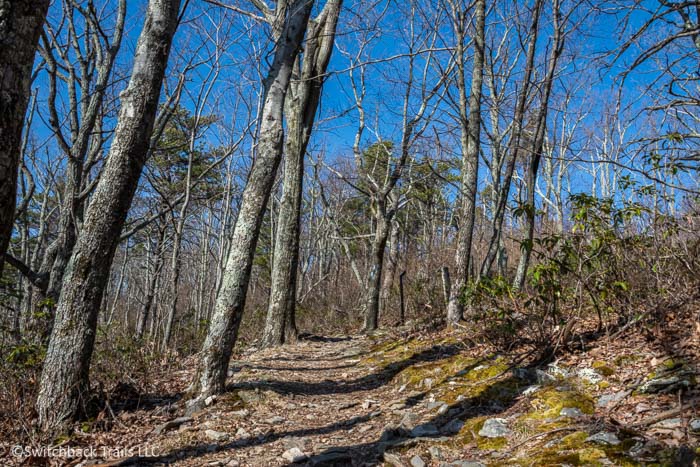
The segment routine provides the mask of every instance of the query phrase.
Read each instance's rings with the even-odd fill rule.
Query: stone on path
[[[614,446],[619,445],[621,441],[619,439],[614,433],[608,432],[600,432],[595,434],[588,437],[584,442],[590,442],[598,444],[605,444]]]
[[[226,440],[229,436],[228,433],[216,431],[216,430],[209,429],[205,431],[205,435],[206,435],[208,439],[218,442]]]
[[[282,455],[283,458],[291,463],[297,463],[305,460],[309,457],[297,447],[293,447],[284,452]]]
[[[510,430],[507,426],[507,420],[500,418],[493,418],[485,421],[483,426],[478,434],[483,437],[492,438],[504,437],[510,434]]]

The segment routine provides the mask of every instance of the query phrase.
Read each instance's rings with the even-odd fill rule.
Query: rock
[[[380,438],[380,442],[387,442],[394,439],[398,438],[404,435],[403,432],[402,427],[391,424],[389,424],[384,427]]]
[[[454,434],[459,432],[464,426],[465,422],[459,419],[453,419],[441,428],[441,432],[447,434]]]
[[[432,459],[436,460],[440,460],[443,456],[442,452],[440,448],[436,446],[429,446],[428,450]]]
[[[689,427],[692,432],[700,432],[700,419],[691,419],[689,423]]]
[[[537,379],[535,372],[530,369],[526,368],[512,368],[512,374],[514,378],[519,379],[525,381],[533,381]]]
[[[362,403],[362,408],[366,410],[367,409],[369,409],[372,405],[372,401],[367,400]]]
[[[216,400],[216,396],[213,395],[208,397],[205,400],[205,405],[208,406],[212,405]]]
[[[228,439],[229,435],[228,433],[216,431],[216,430],[209,429],[205,431],[205,435],[209,439],[216,442],[224,441],[224,440]]]
[[[611,394],[605,394],[601,395],[596,403],[597,407],[603,408],[607,407],[612,404],[616,403],[620,401],[629,395],[632,391],[627,390],[621,391]]]
[[[286,437],[282,439],[283,444],[286,449],[297,448],[302,451],[306,449],[307,441],[309,441],[305,438],[292,437]]]
[[[652,428],[665,429],[676,429],[682,427],[682,420],[679,418],[671,418],[669,419],[663,420],[651,425]]]
[[[364,425],[360,427],[359,426],[358,431],[361,433],[365,433],[373,429],[373,426],[371,425]]]
[[[245,429],[241,427],[241,428],[238,429],[236,433],[236,436],[240,438],[246,438],[250,437],[250,433],[245,430]]]
[[[241,418],[245,418],[249,416],[250,414],[249,410],[244,409],[242,410],[234,411],[227,413],[232,417]]]
[[[389,406],[390,410],[400,410],[405,408],[406,406],[405,402],[396,402],[392,404]]]
[[[426,389],[430,390],[432,387],[434,382],[432,378],[425,378],[425,379],[421,381],[420,386]]]
[[[432,401],[427,403],[427,408],[428,410],[432,410],[440,407],[447,404],[443,401]]]
[[[571,408],[565,407],[567,408],[562,408],[559,415],[565,417],[573,418],[577,418],[582,416],[584,415],[582,411],[578,408]]]
[[[410,463],[412,467],[426,467],[427,464],[423,460],[420,456],[416,455],[410,459]]]
[[[228,467],[238,467],[240,466],[240,462],[234,459],[230,459],[226,465]]]
[[[535,371],[536,379],[538,384],[544,384],[556,381],[557,379],[556,377],[542,370],[538,369]]]
[[[413,429],[420,421],[420,416],[412,412],[406,412],[403,417],[400,423],[402,427],[403,427],[409,430]]]
[[[577,375],[579,378],[592,384],[597,384],[601,382],[603,378],[595,369],[591,368],[583,368],[577,371]]]
[[[383,455],[383,460],[390,465],[396,467],[406,467],[404,463],[401,461],[400,457],[394,454],[385,452]]]
[[[438,416],[439,415],[443,415],[447,413],[449,409],[449,405],[445,404],[441,406],[440,407],[437,411]]]
[[[357,402],[350,402],[341,405],[337,408],[340,410],[345,410],[356,406],[360,404]]]
[[[621,441],[619,439],[614,433],[608,432],[600,432],[590,436],[586,438],[585,442],[589,442],[597,444],[605,444],[614,446],[619,445]]]
[[[423,424],[417,426],[411,430],[411,437],[425,437],[438,436],[439,432],[438,428],[432,424]]]
[[[648,381],[639,388],[639,392],[646,394],[663,393],[670,393],[682,388],[687,388],[691,386],[690,380],[677,376],[673,376],[669,377],[665,377],[655,378]]]
[[[287,420],[283,417],[279,416],[275,416],[265,420],[265,423],[274,425],[283,423]]]
[[[180,417],[170,421],[166,422],[159,426],[154,429],[154,434],[160,434],[173,429],[177,428],[182,425],[190,422],[193,420],[192,417],[187,416],[183,417]]]
[[[487,419],[478,434],[483,437],[492,438],[504,437],[510,434],[510,430],[507,426],[507,420],[500,418],[493,418],[491,419]]]
[[[305,460],[309,457],[297,447],[292,447],[294,448],[289,449],[282,454],[282,457],[286,460],[291,463],[297,463]]]
[[[320,454],[314,455],[311,459],[311,465],[331,466],[340,465],[352,465],[353,455],[347,449],[339,448],[332,448]]]
[[[532,385],[525,389],[522,394],[526,396],[528,396],[536,392],[540,389],[540,386],[538,385]]]

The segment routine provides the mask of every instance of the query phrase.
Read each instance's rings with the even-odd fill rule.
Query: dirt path
[[[402,436],[393,436],[390,431],[397,428],[407,413],[407,400],[417,396],[416,391],[401,391],[388,383],[399,372],[409,366],[412,362],[401,362],[388,369],[364,361],[371,343],[365,337],[307,340],[282,350],[249,351],[244,358],[232,365],[231,392],[176,430],[161,434],[149,442],[149,448],[162,454],[160,460],[177,465],[233,465],[269,466],[290,464],[293,454],[309,456],[301,465],[360,465],[380,462],[386,449],[406,441]],[[418,425],[420,406],[409,414],[407,424]],[[433,353],[436,359],[440,356],[440,349]]]
[[[678,398],[672,393],[630,391],[630,381],[647,381],[657,385],[677,381],[690,389],[683,394],[691,401],[699,399],[694,380],[695,369],[678,361],[654,357],[649,364],[642,355],[650,351],[641,340],[633,354],[611,346],[535,369],[522,367],[522,358],[494,353],[494,349],[454,335],[421,333],[401,338],[389,336],[305,339],[295,346],[266,350],[249,349],[231,365],[228,391],[199,412],[183,418],[183,401],[169,397],[132,411],[116,412],[117,423],[110,430],[85,434],[82,442],[87,446],[128,446],[132,457],[105,464],[75,462],[71,466],[106,465],[252,466],[313,465],[362,466],[366,465],[472,467],[491,465],[641,465],[652,461],[665,465],[683,465],[698,439],[691,414],[645,427],[645,431],[630,429],[638,420],[674,407]],[[192,376],[191,368],[168,375],[181,392]]]

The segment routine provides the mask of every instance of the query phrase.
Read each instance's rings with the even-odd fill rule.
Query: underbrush
[[[515,288],[508,279],[501,276],[486,277],[469,284],[463,292],[468,327],[475,330],[480,336],[499,346],[510,346],[516,341],[530,342],[553,353],[559,348],[570,344],[574,336],[610,335],[632,325],[651,328],[664,321],[668,312],[697,301],[700,282],[700,237],[690,221],[652,213],[640,204],[624,202],[618,205],[610,199],[600,199],[586,195],[578,195],[571,198],[573,217],[572,234],[552,234],[539,237],[532,244],[521,247],[532,249],[534,263],[530,269],[526,286],[522,289]]]
[[[118,327],[107,328],[101,327],[98,331],[94,356],[90,372],[91,392],[86,398],[84,422],[73,428],[83,431],[106,431],[111,428],[120,413],[149,407],[151,397],[174,397],[183,388],[173,387],[172,372],[185,368],[187,362],[174,351],[162,352],[156,346],[140,341]],[[26,445],[39,445],[43,442],[62,440],[58,439],[47,440],[36,429],[37,416],[34,406],[38,393],[38,385],[46,349],[43,344],[24,342],[0,346],[0,355],[4,356],[0,362],[0,374],[4,375],[0,383],[0,430],[4,435],[3,442]]]

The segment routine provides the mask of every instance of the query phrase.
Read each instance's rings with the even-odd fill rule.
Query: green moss
[[[481,365],[473,369],[466,373],[465,378],[470,381],[479,381],[496,377],[508,370],[509,366],[502,357],[498,357],[491,365],[485,364]]]
[[[602,465],[601,461],[607,458],[606,452],[601,449],[597,448],[585,448],[577,452],[579,459],[580,465]]]
[[[588,432],[582,431],[578,431],[562,438],[558,446],[565,449],[571,449],[579,447],[583,445],[585,441],[589,436]]]
[[[479,450],[486,451],[492,451],[501,450],[507,447],[508,441],[506,437],[493,438],[477,437],[476,443]]]
[[[616,357],[614,361],[613,360],[614,365],[620,367],[625,366],[640,360],[643,356],[636,354],[624,354]]]
[[[614,374],[615,370],[610,367],[604,362],[600,361],[597,361],[592,364],[593,369],[599,374],[603,376],[610,376]]]
[[[508,442],[507,438],[503,437],[495,438],[490,438],[479,436],[478,432],[482,429],[485,422],[489,417],[483,416],[467,419],[460,432],[453,437],[448,442],[454,449],[463,450],[468,445],[475,445],[479,450],[486,451],[492,451],[501,450],[507,448]]]
[[[548,388],[535,393],[535,397],[531,402],[533,410],[524,416],[525,419],[539,420],[554,419],[558,417],[562,408],[577,408],[586,414],[590,414],[594,413],[594,405],[592,400],[589,396],[573,390],[565,391],[561,391],[555,388]]]

